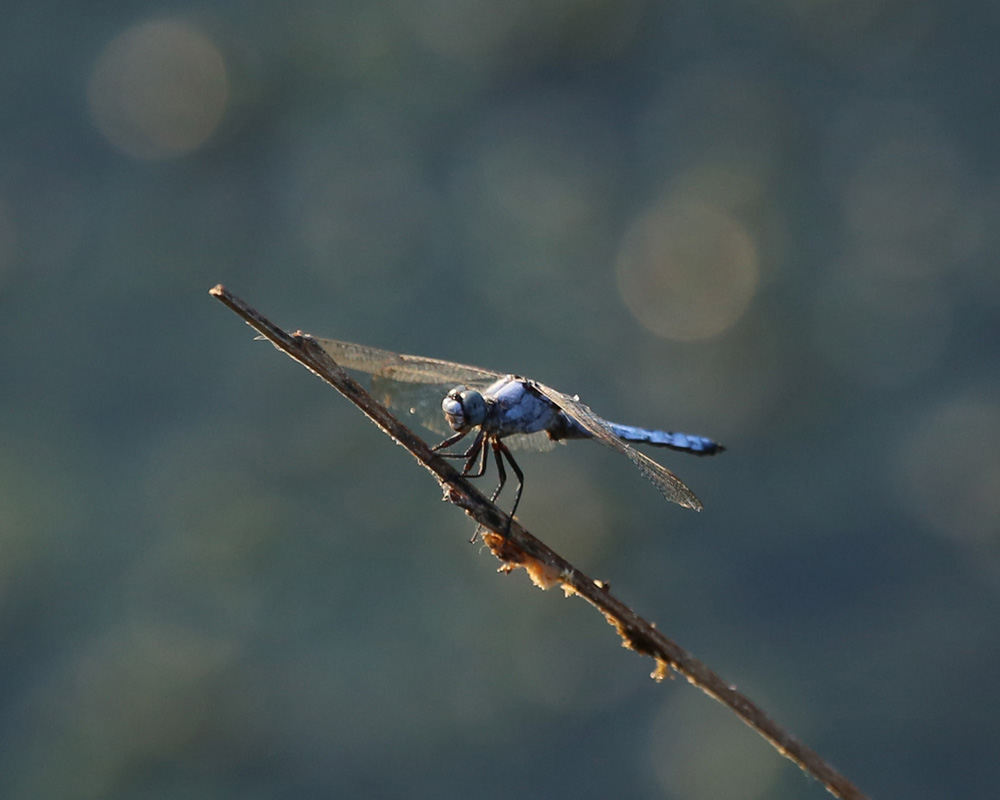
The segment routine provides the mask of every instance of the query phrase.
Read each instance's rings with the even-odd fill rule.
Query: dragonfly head
[[[456,431],[462,431],[482,424],[486,417],[486,403],[481,393],[463,386],[457,386],[448,392],[447,396],[442,400],[442,407],[446,420],[451,428]]]

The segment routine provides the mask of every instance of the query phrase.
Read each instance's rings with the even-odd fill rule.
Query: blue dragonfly
[[[627,457],[671,502],[699,511],[704,507],[694,493],[672,472],[631,446],[635,442],[698,455],[713,455],[725,448],[709,438],[681,433],[646,429],[610,422],[597,415],[576,396],[571,396],[531,379],[437,359],[402,354],[338,340],[315,339],[342,366],[372,376],[372,393],[380,400],[415,417],[425,426],[448,437],[432,448],[444,457],[464,460],[463,475],[475,478],[485,475],[489,450],[493,452],[500,482],[490,500],[495,502],[506,482],[505,459],[517,477],[518,485],[510,516],[515,513],[523,492],[524,476],[507,446],[545,450],[569,439],[592,439]],[[472,443],[465,452],[446,452],[449,448],[474,432]]]

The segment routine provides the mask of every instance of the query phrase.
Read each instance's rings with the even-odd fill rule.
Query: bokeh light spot
[[[729,329],[743,316],[756,290],[759,275],[756,245],[744,226],[730,215],[710,205],[695,203],[662,206],[641,217],[626,234],[618,258],[618,284],[623,299],[633,314],[644,327],[662,337],[678,340],[694,340],[714,337]]]
[[[874,386],[888,386],[905,384],[938,365],[945,356],[953,327],[953,309],[947,294],[941,291],[936,281],[927,279],[937,267],[922,253],[906,248],[865,245],[852,250],[838,263],[819,293],[814,321],[818,347],[834,367],[852,378]]]
[[[965,185],[958,156],[946,142],[911,138],[893,140],[872,151],[861,161],[847,183],[844,194],[844,206],[848,229],[860,241],[886,242],[951,242],[962,212],[960,199]],[[942,259],[942,267],[949,261]]]
[[[88,85],[88,105],[94,123],[109,142],[131,156],[143,159],[156,159],[184,155],[202,146],[215,131],[223,117],[229,96],[229,85],[225,62],[218,48],[201,30],[185,22],[174,20],[157,20],[134,26],[117,37],[103,51],[92,70]]]
[[[915,428],[904,443],[901,455],[892,462],[902,466],[900,485],[905,505],[933,530],[968,544],[988,544],[994,547],[1000,542],[1000,446],[1000,405],[979,400],[958,399],[940,408]]]

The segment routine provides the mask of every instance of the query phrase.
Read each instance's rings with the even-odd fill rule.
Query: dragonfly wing
[[[530,385],[558,406],[599,442],[629,458],[645,477],[653,483],[667,499],[682,506],[699,511],[704,507],[692,491],[671,471],[628,445],[617,436],[610,423],[596,414],[587,406],[574,397],[565,394],[532,380]]]
[[[458,384],[475,385],[495,382],[502,374],[475,367],[442,360],[402,354],[338,340],[316,338],[316,340],[337,363],[346,368],[357,370],[376,376],[404,383],[442,384],[450,388]]]
[[[377,375],[373,375],[370,390],[373,397],[380,402],[394,409],[401,420],[412,428],[413,423],[418,423],[443,438],[447,437],[455,433],[447,423],[442,410],[442,400],[451,387],[450,385],[429,383],[406,383]]]
[[[460,384],[480,388],[497,381],[501,374],[479,368],[441,360],[401,354],[353,343],[315,337],[315,339],[340,366],[372,375],[371,393],[377,400],[396,409],[407,424],[415,420],[428,429],[444,437],[454,434],[444,418],[441,403],[449,390]]]
[[[548,451],[554,449],[558,444],[562,444],[565,442],[552,440],[547,431],[543,430],[527,434],[517,434],[506,437],[502,441],[512,450],[521,450]]]

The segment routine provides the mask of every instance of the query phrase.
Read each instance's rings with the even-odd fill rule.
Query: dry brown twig
[[[825,786],[833,796],[847,800],[867,800],[866,796],[820,757],[767,716],[761,708],[611,594],[605,583],[589,578],[522,527],[480,493],[470,481],[403,424],[340,367],[310,335],[299,332],[289,334],[219,284],[209,291],[275,346],[333,386],[436,477],[445,494],[443,498],[461,508],[483,528],[482,539],[502,564],[500,571],[509,572],[522,566],[537,586],[545,590],[559,584],[567,595],[579,594],[599,610],[622,637],[623,646],[654,659],[657,666],[651,676],[658,681],[669,675],[671,669],[729,708],[784,755]]]

